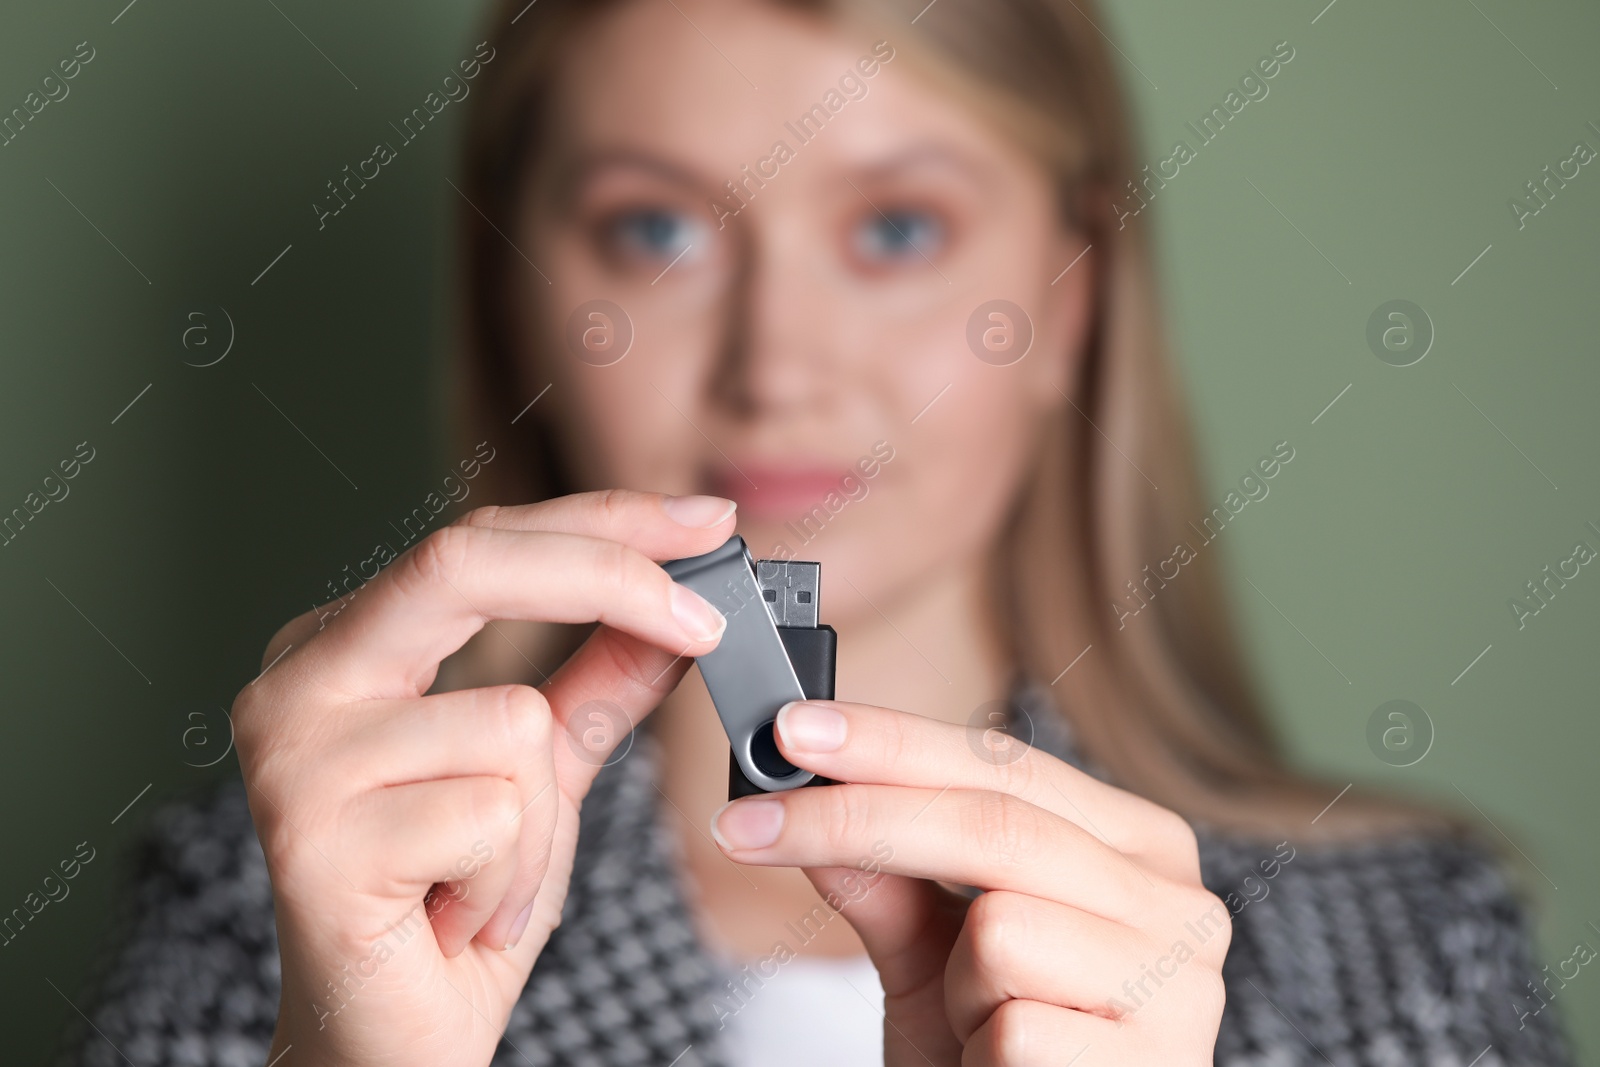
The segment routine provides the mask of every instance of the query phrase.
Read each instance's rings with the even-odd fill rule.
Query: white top
[[[724,985],[718,1001],[726,1061],[731,1067],[883,1067],[883,991],[876,971],[866,955],[842,958],[792,956],[785,961],[771,957],[746,964],[742,969],[728,967],[733,986]]]

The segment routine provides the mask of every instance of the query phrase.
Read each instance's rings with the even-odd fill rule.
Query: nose
[[[825,268],[825,253],[817,227],[775,211],[746,210],[739,233],[717,357],[713,363],[711,391],[715,401],[742,418],[773,415],[818,405],[839,380],[838,298]]]

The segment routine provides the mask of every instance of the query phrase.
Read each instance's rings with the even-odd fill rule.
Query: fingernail
[[[726,618],[711,605],[696,593],[684,586],[675,582],[671,584],[670,601],[672,615],[688,635],[698,641],[709,640],[720,636],[727,624]]]
[[[734,512],[736,505],[732,500],[708,495],[690,495],[686,496],[668,496],[662,499],[662,507],[671,519],[681,525],[692,528],[708,528],[718,525]]]
[[[791,702],[780,709],[776,718],[776,730],[787,747],[794,750],[823,753],[836,751],[843,746],[847,735],[847,723],[845,717],[833,708],[805,702]]]
[[[711,830],[713,837],[722,848],[731,850],[763,848],[775,842],[781,831],[784,819],[784,806],[780,802],[750,799],[731,802],[723,806],[711,819]]]
[[[520,912],[514,921],[508,935],[505,949],[510,950],[520,941],[529,923],[533,909],[533,903],[532,901]]]

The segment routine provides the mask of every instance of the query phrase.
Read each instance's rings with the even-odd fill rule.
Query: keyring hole
[[[798,773],[802,770],[789,762],[780,752],[776,741],[775,720],[766,722],[756,729],[751,738],[750,751],[752,761],[757,769],[762,773],[773,779],[783,779]]]

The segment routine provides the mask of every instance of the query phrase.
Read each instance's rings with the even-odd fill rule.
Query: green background
[[[453,106],[321,232],[310,204],[473,49],[477,4],[318,5],[296,0],[217,5],[187,0],[10,5],[0,16],[0,111],[8,112],[84,39],[96,57],[0,156],[0,513],[18,505],[83,440],[96,457],[0,556],[0,809],[5,827],[0,912],[16,906],[83,840],[97,857],[0,955],[6,1062],[40,1062],[69,1017],[117,887],[118,858],[158,802],[236,768],[226,749],[224,708],[255,673],[264,641],[283,620],[327,598],[326,587],[449,471],[438,360],[446,340],[451,169],[460,108]],[[1332,778],[1415,791],[1488,816],[1527,853],[1520,875],[1538,903],[1539,964],[1560,961],[1600,915],[1594,827],[1600,568],[1588,568],[1520,631],[1506,601],[1600,522],[1596,280],[1600,277],[1600,165],[1591,164],[1519,232],[1506,201],[1581,139],[1600,149],[1600,9],[1575,2],[1305,0],[1194,5],[1122,0],[1101,23],[1127,56],[1121,68],[1140,105],[1146,159],[1154,164],[1280,40],[1296,57],[1154,201],[1171,324],[1196,404],[1213,499],[1284,438],[1297,457],[1219,541],[1266,686],[1300,761]],[[1421,304],[1437,331],[1428,357],[1405,369],[1381,363],[1365,342],[1368,315],[1392,298]],[[1391,698],[1420,704],[1433,725],[1433,747],[1414,767],[1386,766],[1367,745],[1367,718]],[[1588,1064],[1600,1064],[1600,978],[1584,970],[1556,1003]],[[227,338],[224,308],[237,334],[228,359],[205,369]],[[211,347],[184,349],[183,330],[201,323]]]

